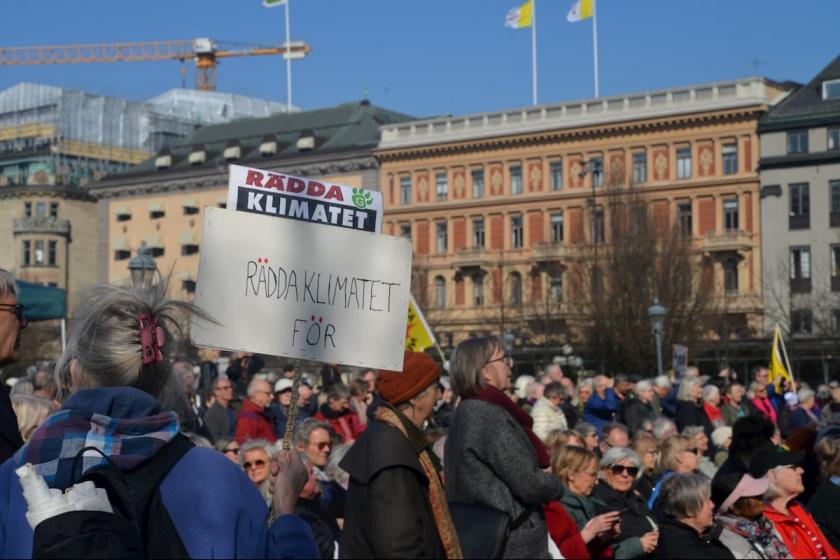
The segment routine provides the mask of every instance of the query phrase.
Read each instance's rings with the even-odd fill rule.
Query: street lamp
[[[663,331],[664,321],[667,311],[665,307],[661,305],[657,297],[655,297],[653,304],[648,310],[647,314],[651,324],[652,333],[655,338],[657,353],[658,376],[663,375],[663,363],[662,356],[661,339]]]
[[[143,241],[137,251],[137,255],[129,260],[128,266],[131,276],[133,288],[148,288],[152,285],[157,267],[154,259],[151,255],[151,252],[147,246],[145,241]]]

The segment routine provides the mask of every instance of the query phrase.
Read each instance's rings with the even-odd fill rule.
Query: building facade
[[[172,143],[144,162],[126,171],[104,179],[90,189],[99,202],[99,281],[129,283],[128,262],[143,242],[151,250],[159,271],[170,279],[170,291],[173,296],[191,299],[195,288],[202,234],[202,215],[205,207],[226,207],[229,164],[238,164],[343,184],[378,190],[378,164],[372,153],[379,141],[379,124],[407,121],[410,117],[380,108],[363,101],[329,108],[258,119],[242,119],[231,123],[204,127],[183,139]]]
[[[443,345],[450,347],[470,335],[513,333],[525,345],[542,343],[529,326],[558,319],[572,325],[579,311],[569,267],[584,251],[609,239],[609,214],[604,212],[609,185],[643,193],[658,224],[678,224],[714,275],[718,297],[725,312],[741,330],[760,329],[762,307],[757,122],[785,87],[761,78],[748,79],[483,114],[449,117],[383,126],[377,157],[381,161],[380,178],[386,203],[386,232],[412,237],[414,250],[413,291]]]

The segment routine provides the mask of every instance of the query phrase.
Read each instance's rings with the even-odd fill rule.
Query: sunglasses
[[[698,454],[698,448],[694,447],[696,448],[689,448],[684,451],[694,454]]]
[[[261,459],[253,462],[246,462],[242,465],[244,470],[249,470],[252,468],[260,468],[265,466],[266,465],[266,461]]]
[[[619,475],[625,473],[634,478],[639,472],[639,468],[634,466],[614,465],[611,466],[611,470],[614,475]]]
[[[0,304],[0,309],[4,309],[9,311],[13,313],[19,322],[23,322],[24,305],[20,304]]]
[[[318,450],[321,451],[332,446],[330,442],[320,442],[316,444],[315,444]]]

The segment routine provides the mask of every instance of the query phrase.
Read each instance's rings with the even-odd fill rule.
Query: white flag
[[[286,2],[286,0],[262,0],[262,2],[263,6],[267,8],[278,7],[284,5]]]

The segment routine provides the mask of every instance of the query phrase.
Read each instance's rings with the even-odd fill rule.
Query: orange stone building
[[[762,313],[757,119],[786,92],[786,86],[760,78],[747,79],[503,111],[384,125],[376,156],[380,162],[380,183],[386,203],[385,233],[412,237],[414,250],[413,290],[441,344],[447,348],[472,335],[512,332],[523,346],[542,344],[532,326],[545,320],[574,327],[578,310],[571,291],[568,264],[593,245],[608,239],[609,219],[604,213],[607,184],[638,189],[650,200],[655,220],[680,227],[713,270],[722,309],[743,330],[758,329]]]

